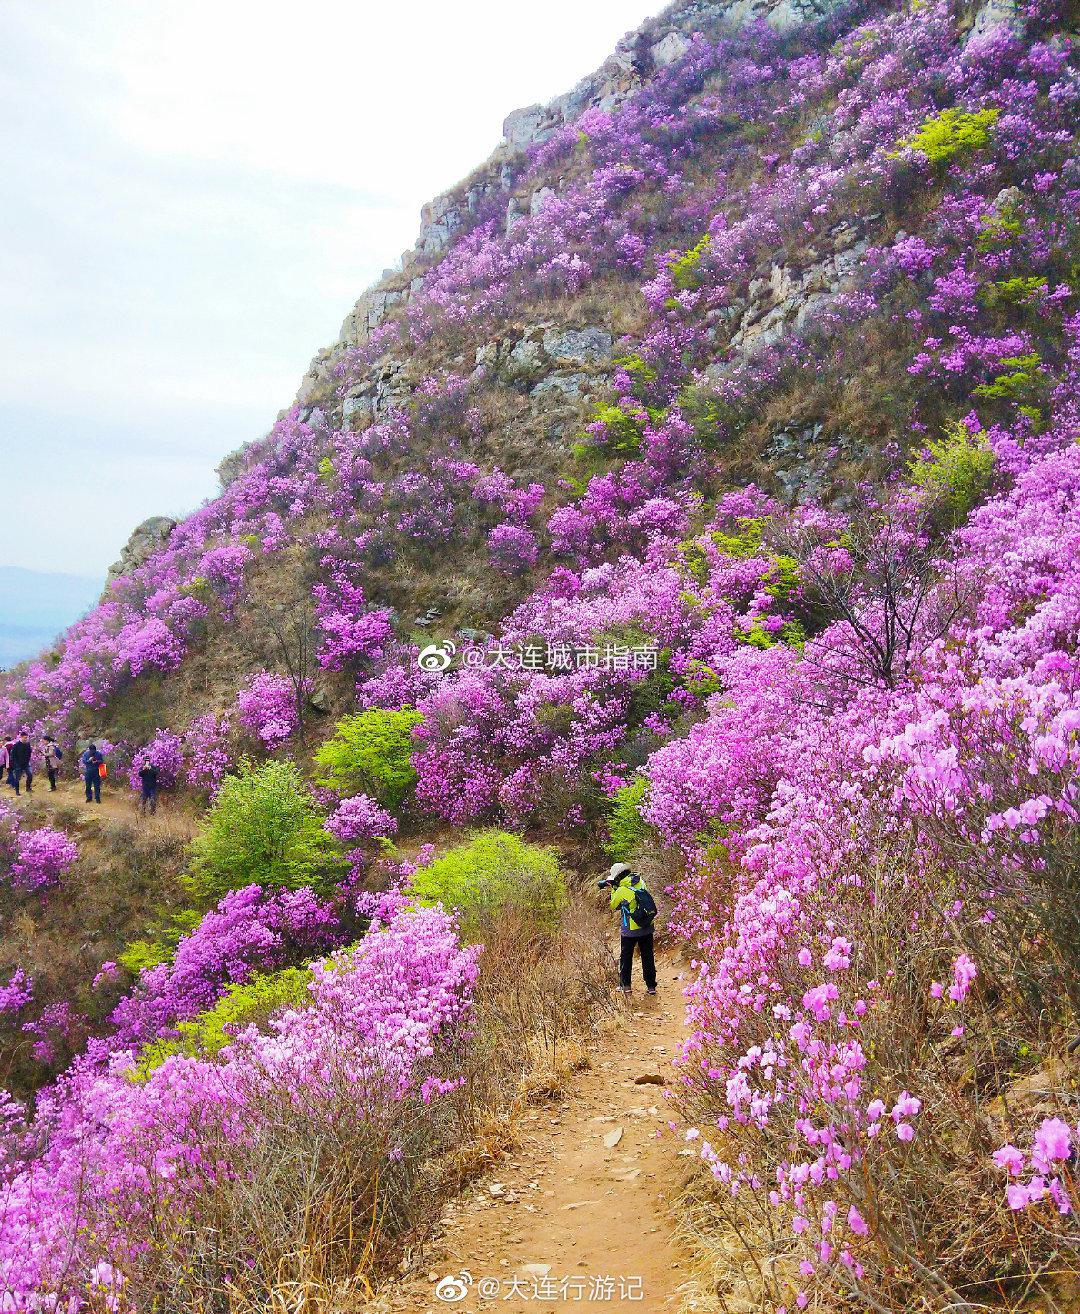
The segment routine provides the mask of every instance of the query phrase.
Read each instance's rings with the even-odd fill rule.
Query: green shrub
[[[980,397],[1013,401],[1026,400],[1031,392],[1040,387],[1043,374],[1040,355],[1036,352],[1030,352],[1020,356],[1005,358],[1000,363],[1011,371],[997,375],[991,383],[980,385],[974,389],[974,394]]]
[[[678,291],[694,291],[701,287],[703,278],[700,266],[711,240],[709,234],[705,234],[696,245],[668,265],[674,285]]]
[[[515,909],[542,931],[553,931],[567,899],[565,880],[554,850],[529,843],[512,834],[492,829],[473,833],[466,842],[450,850],[427,867],[420,868],[412,879],[412,890],[420,904],[428,905],[440,903],[459,912],[462,937],[470,941],[481,940],[496,915],[506,909]]]
[[[1023,224],[1020,212],[1014,201],[1004,200],[999,208],[982,216],[980,230],[976,239],[976,248],[984,252],[1009,246],[1023,233]]]
[[[895,158],[904,148],[920,151],[932,165],[943,165],[959,154],[985,147],[990,142],[990,132],[1000,115],[1000,108],[991,108],[969,113],[954,108],[945,110],[927,120],[909,137],[900,141],[891,157]]]
[[[766,629],[759,618],[754,618],[750,625],[736,630],[734,636],[737,642],[760,649],[767,649],[782,643],[801,650],[806,640],[806,635],[802,625],[795,621],[787,622],[778,630],[774,631]]]
[[[178,1038],[157,1040],[141,1050],[135,1076],[140,1079],[146,1078],[169,1057],[174,1055],[214,1058],[233,1040],[237,1032],[250,1025],[265,1032],[272,1016],[289,1007],[302,1006],[310,1002],[309,984],[313,978],[310,969],[293,967],[276,972],[256,975],[250,982],[230,985],[225,995],[210,1009],[177,1025]]]
[[[629,374],[635,386],[635,395],[639,395],[657,382],[657,371],[651,366],[637,353],[631,353],[614,359],[614,365]]]
[[[203,914],[194,910],[180,910],[160,914],[148,937],[133,941],[117,958],[118,964],[134,975],[171,960],[176,947],[180,939],[196,928]]]
[[[686,689],[700,698],[708,697],[723,690],[724,684],[722,678],[709,666],[702,660],[694,658],[687,663],[685,673],[683,677],[683,684]]]
[[[1033,304],[1047,287],[1046,278],[1031,276],[1033,277],[1019,277],[991,282],[980,289],[980,298],[988,308],[993,309],[1003,305],[1012,306],[1021,306]]]
[[[709,531],[708,540],[720,553],[739,560],[745,560],[763,553],[763,538],[764,518],[743,517],[738,521],[732,534],[717,530]],[[689,577],[697,584],[703,585],[709,577],[709,555],[699,540],[687,540],[680,545],[679,556],[680,562]]]
[[[390,809],[398,806],[417,777],[410,759],[413,747],[412,730],[423,721],[421,715],[413,709],[391,710],[374,709],[343,718],[333,735],[316,751],[317,783],[347,796],[365,792]]]
[[[771,554],[769,567],[763,581],[764,591],[782,606],[790,605],[798,595],[802,587],[802,581],[799,570],[799,562],[793,557],[786,554]]]
[[[633,411],[623,410],[618,405],[597,404],[594,421],[604,425],[605,435],[601,442],[603,449],[615,455],[630,458],[638,453],[648,416],[644,409],[636,407]]]
[[[954,423],[946,427],[942,438],[928,443],[928,455],[917,458],[910,466],[910,475],[915,486],[922,489],[932,503],[945,511],[952,525],[960,524],[987,490],[993,478],[995,458],[985,431],[972,434],[964,424]]]
[[[320,815],[296,765],[290,761],[270,761],[257,768],[246,759],[240,763],[239,774],[226,777],[201,831],[192,843],[192,866],[184,882],[193,895],[202,901],[216,901],[230,890],[256,883],[268,887],[296,888],[325,881],[341,866],[333,841],[323,828]]]
[[[629,784],[616,791],[611,800],[610,811],[606,821],[609,837],[603,848],[613,860],[628,861],[649,834],[651,829],[641,816],[641,808],[645,801],[648,784],[646,777],[640,774]]]

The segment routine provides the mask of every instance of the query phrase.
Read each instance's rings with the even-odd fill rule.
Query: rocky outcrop
[[[1019,23],[1019,15],[1016,0],[985,0],[976,10],[968,40],[975,40],[985,36],[996,27],[1003,25],[1014,27]]]
[[[484,344],[475,351],[475,367],[488,377],[497,376],[513,386],[529,390],[535,398],[555,394],[572,398],[592,391],[609,382],[613,348],[613,335],[603,327],[591,325],[578,328],[561,327],[547,321],[528,325],[520,337],[501,338]]]
[[[361,422],[376,422],[384,418],[389,411],[395,408],[404,408],[410,394],[410,389],[404,379],[404,362],[394,358],[386,358],[367,372],[362,381],[350,389],[342,404],[342,422],[348,427],[357,428]]]
[[[110,567],[107,576],[109,582],[130,574],[166,546],[170,537],[178,522],[169,516],[153,516],[142,522],[131,534],[117,561]]]
[[[602,67],[546,106],[537,104],[515,110],[504,120],[502,140],[488,161],[463,182],[438,196],[422,208],[420,233],[416,244],[402,255],[401,269],[386,271],[380,281],[364,293],[346,317],[338,341],[315,356],[296,397],[301,406],[328,401],[333,363],[343,350],[363,344],[389,313],[402,305],[420,285],[424,271],[437,260],[454,238],[483,216],[503,212],[507,228],[525,213],[534,213],[553,192],[546,186],[523,198],[513,194],[527,163],[527,152],[590,108],[614,109],[658,71],[675,63],[688,51],[694,32],[764,20],[781,33],[820,17],[832,8],[835,0],[679,0],[622,38]],[[1001,6],[1010,0],[987,0],[988,4]]]
[[[842,223],[831,232],[832,250],[808,253],[805,262],[797,265],[773,263],[767,272],[750,282],[746,300],[729,343],[733,350],[759,350],[778,341],[789,331],[805,332],[816,316],[840,294],[858,287],[860,265],[869,243],[850,225]]]
[[[832,469],[840,462],[855,459],[859,454],[859,443],[844,433],[825,438],[823,423],[816,422],[811,424],[787,426],[773,434],[763,453],[764,460],[775,466],[774,476],[789,501],[796,504],[819,502],[837,503],[835,497],[831,495],[837,486]]]

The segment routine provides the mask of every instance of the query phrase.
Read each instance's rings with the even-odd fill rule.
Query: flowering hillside
[[[235,1280],[251,1301],[273,1265],[234,1277],[254,1215],[235,1181],[256,1181],[297,1149],[304,1118],[353,1168],[332,1202],[358,1218],[385,1208],[392,1235],[417,1184],[402,1165],[454,1140],[484,956],[459,929],[489,915],[462,904],[460,920],[415,902],[409,884],[456,827],[502,827],[601,860],[601,847],[650,871],[693,967],[676,1127],[701,1160],[693,1218],[720,1299],[773,1310],[1020,1305],[1037,1289],[1053,1304],[1080,1275],[1080,1105],[1068,1042],[1080,1029],[1080,659],[1080,11],[1066,0],[757,7],[682,0],[622,43],[605,69],[552,107],[512,115],[501,150],[466,183],[434,204],[403,270],[366,295],[269,435],[226,461],[223,492],[129,564],[97,608],[0,689],[2,728],[104,738],[132,775],[153,760],[162,786],[209,809],[186,874],[183,917],[104,965],[88,1043],[63,1075],[45,1067],[1,1108],[5,1135],[0,1274],[5,1309],[153,1309],[171,1280],[146,1260],[200,1237],[194,1291]],[[80,871],[78,850],[60,830],[23,828],[4,814],[0,853],[13,908],[33,917]],[[4,1045],[62,1010],[19,968],[0,992]],[[275,991],[207,1048],[184,1048],[239,991]],[[270,818],[282,842],[258,848],[237,819]],[[365,1144],[335,1142],[350,1101],[364,1117]],[[210,1259],[215,1228],[235,1249]],[[357,1263],[341,1231],[330,1251]]]

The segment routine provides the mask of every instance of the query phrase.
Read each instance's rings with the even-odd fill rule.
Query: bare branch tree
[[[791,521],[783,536],[783,549],[796,560],[807,595],[825,622],[831,626],[828,642],[808,645],[806,658],[849,682],[892,689],[909,678],[920,655],[947,633],[956,618],[966,610],[972,591],[952,562],[944,559],[927,534],[920,512],[909,507],[886,507],[857,516],[838,539],[824,542],[818,529]]]
[[[310,596],[301,593],[290,603],[276,603],[256,598],[250,603],[237,635],[239,643],[259,664],[277,670],[287,678],[293,691],[297,716],[298,735],[302,745],[306,742],[308,704],[318,669],[319,629]]]

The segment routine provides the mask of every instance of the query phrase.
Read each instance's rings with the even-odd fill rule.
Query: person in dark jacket
[[[152,816],[156,814],[158,791],[159,775],[158,768],[152,763],[148,763],[141,767],[138,773],[141,785],[140,812],[145,813],[148,809]]]
[[[80,756],[80,762],[83,772],[87,802],[95,801],[100,805],[101,799],[101,770],[104,760],[95,743],[91,742],[86,751]]]
[[[637,892],[647,890],[644,880],[625,863],[616,863],[611,867],[608,878],[604,883],[611,888],[610,900],[612,909],[619,912],[621,936],[620,949],[620,987],[627,996],[631,992],[633,959],[636,946],[639,950],[647,994],[654,995],[658,992],[654,953],[653,930],[651,921],[639,922],[634,915],[637,909]]]
[[[33,774],[31,763],[32,757],[32,747],[28,732],[23,731],[11,747],[9,753],[9,766],[12,782],[16,795],[20,795],[22,779],[25,775],[27,793],[32,792]]]

